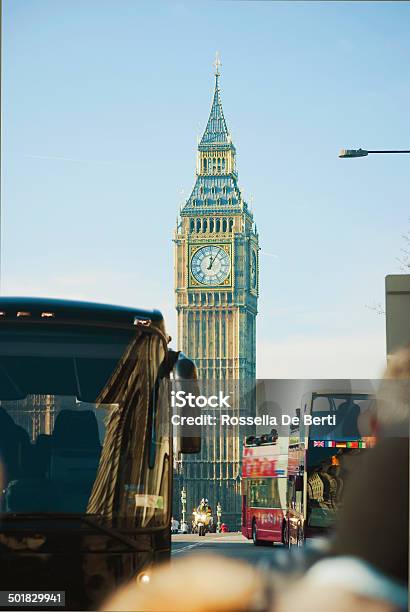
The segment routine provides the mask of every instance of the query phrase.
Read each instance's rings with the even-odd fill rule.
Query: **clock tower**
[[[195,361],[200,379],[210,381],[244,381],[255,378],[256,356],[256,323],[258,292],[258,236],[251,211],[242,194],[237,182],[236,151],[226,124],[220,97],[220,62],[218,56],[215,65],[215,86],[209,118],[197,150],[196,180],[191,194],[181,209],[175,233],[175,286],[178,338],[178,348]],[[177,462],[178,482],[186,488],[188,498],[187,505],[188,511],[198,504],[202,497],[207,497],[213,509],[220,501],[224,519],[232,528],[236,527],[240,516],[240,468],[242,440],[240,428],[224,440],[225,433],[214,426],[206,431],[200,456],[187,456]]]

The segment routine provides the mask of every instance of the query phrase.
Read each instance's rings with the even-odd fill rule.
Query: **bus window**
[[[325,394],[318,393],[313,395],[312,409],[311,412],[312,417],[318,417],[325,418],[330,417],[334,419],[334,423],[326,423],[322,421],[320,425],[311,425],[309,435],[311,439],[336,440],[357,440],[361,438],[360,425],[366,413],[370,413],[374,408],[374,400],[373,396],[366,394],[341,394],[335,393]]]
[[[249,506],[257,508],[283,508],[282,499],[280,481],[286,481],[286,478],[270,478],[268,479],[258,479],[250,480],[249,491]]]
[[[116,521],[125,527],[166,526],[168,507],[170,437],[163,424],[169,423],[167,385],[160,387],[156,405],[155,433],[152,437],[146,425],[151,408],[150,399],[145,390],[148,386],[146,355],[157,349],[159,364],[161,359],[162,338],[142,333],[137,328],[112,330],[77,326],[75,330],[44,328],[40,334],[30,329],[23,335],[11,325],[0,341],[0,463],[5,481],[0,492],[0,512],[10,514],[35,512],[89,514]],[[150,466],[145,457],[150,441],[153,460]],[[115,482],[115,496],[111,493]]]

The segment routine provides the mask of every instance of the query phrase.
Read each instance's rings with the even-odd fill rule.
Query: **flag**
[[[351,442],[347,442],[347,448],[359,448],[359,442],[357,441],[349,441]]]
[[[314,441],[314,447],[324,447],[325,445],[324,441]]]
[[[347,448],[347,442],[336,442],[336,448]]]
[[[326,447],[331,448],[335,447],[336,445],[337,444],[333,441],[327,441],[326,443]]]

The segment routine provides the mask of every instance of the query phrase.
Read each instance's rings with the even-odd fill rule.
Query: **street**
[[[290,565],[294,566],[296,561],[295,556],[301,557],[296,552],[285,549],[280,545],[254,546],[253,542],[243,537],[241,533],[223,533],[219,534],[207,534],[204,538],[194,534],[178,534],[172,536],[172,560],[179,559],[188,555],[209,553],[210,554],[216,554],[243,560],[253,565],[257,564],[266,567],[271,567],[280,570],[286,570]]]

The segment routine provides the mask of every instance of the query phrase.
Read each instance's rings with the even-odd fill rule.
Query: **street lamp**
[[[379,153],[383,154],[390,153],[410,153],[410,150],[365,150],[360,148],[351,150],[347,149],[341,149],[339,154],[339,158],[350,158],[363,157],[369,154],[375,154]]]
[[[219,501],[218,501],[216,510],[217,516],[217,532],[219,533],[221,530],[221,523],[222,509]]]
[[[187,497],[185,487],[183,487],[181,493],[181,502],[182,506],[181,521],[181,529],[183,532],[186,522],[186,501]]]

